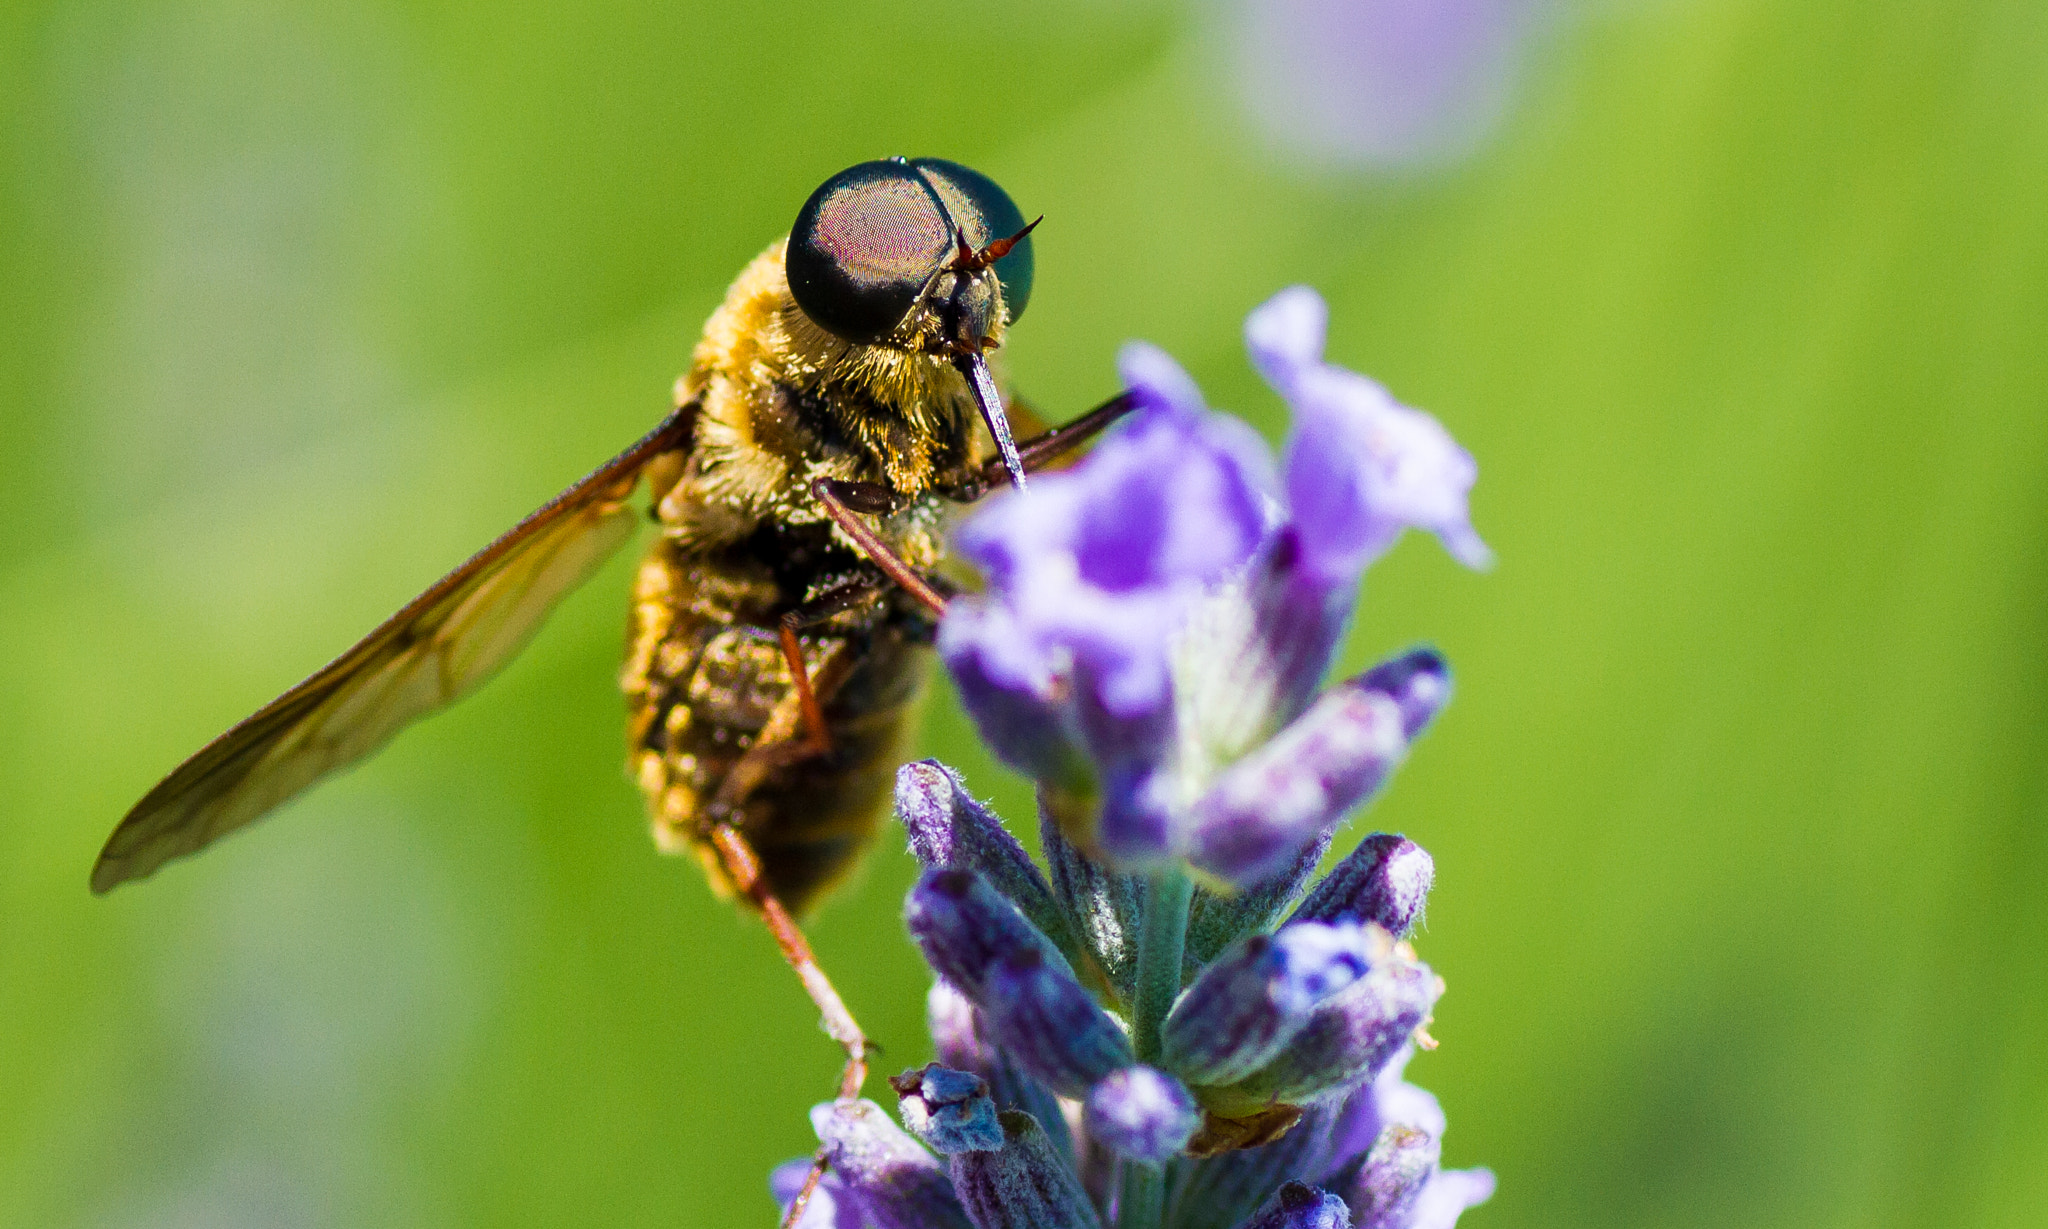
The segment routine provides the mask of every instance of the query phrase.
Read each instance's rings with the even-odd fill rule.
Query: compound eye
[[[791,231],[785,259],[790,288],[800,308],[821,327],[850,342],[868,344],[891,334],[909,313],[922,290],[954,255],[953,224],[926,177],[901,159],[861,163],[825,181],[805,203]]]
[[[920,158],[910,164],[922,172],[967,237],[969,244],[977,248],[1018,233],[1026,222],[1008,194],[991,179],[963,165],[939,159]],[[1021,316],[1031,294],[1034,256],[1028,235],[993,265],[1012,322]]]

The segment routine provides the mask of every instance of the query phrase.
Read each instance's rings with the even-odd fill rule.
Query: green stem
[[[1149,882],[1139,948],[1133,1022],[1133,1043],[1141,1062],[1158,1063],[1161,1046],[1161,1026],[1180,990],[1185,938],[1193,883],[1184,869],[1177,868],[1156,874]]]
[[[1116,1229],[1159,1229],[1163,1215],[1164,1175],[1162,1166],[1126,1160],[1121,1167]]]

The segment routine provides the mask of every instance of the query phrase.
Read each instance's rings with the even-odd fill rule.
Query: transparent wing
[[[556,604],[579,585],[635,531],[635,519],[627,503],[643,467],[652,457],[690,447],[696,406],[677,409],[654,431],[541,508],[431,587],[341,656],[203,748],[152,789],[125,817],[107,841],[92,871],[91,886],[96,893],[148,875],[169,860],[191,853],[261,817],[323,777],[368,756],[408,724],[467,695],[521,650]]]

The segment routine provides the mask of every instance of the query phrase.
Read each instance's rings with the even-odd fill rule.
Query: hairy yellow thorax
[[[659,503],[659,515],[673,538],[705,547],[742,538],[764,519],[798,525],[823,519],[808,486],[817,477],[881,483],[912,500],[959,476],[985,453],[975,403],[963,377],[945,357],[912,349],[907,338],[869,345],[852,344],[819,328],[795,305],[784,269],[784,241],[777,241],[744,269],[707,322],[689,372],[678,381],[677,400],[701,403],[693,461]],[[915,516],[894,528],[912,555],[936,556],[919,524],[929,516]]]

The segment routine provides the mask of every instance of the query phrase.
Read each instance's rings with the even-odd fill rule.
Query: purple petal
[[[803,1215],[792,1229],[867,1229],[867,1224],[855,1203],[847,1198],[842,1181],[828,1170],[823,1176],[807,1203]],[[808,1179],[814,1161],[807,1157],[784,1162],[771,1172],[770,1185],[772,1195],[785,1218],[790,1205]]]
[[[1140,1065],[1122,1068],[1099,1080],[1088,1092],[1084,1105],[1084,1121],[1089,1138],[1105,1145],[1127,1159],[1161,1165],[1177,1154],[1201,1124],[1201,1111],[1185,1087],[1173,1077],[1154,1068]]]
[[[1255,368],[1283,395],[1289,395],[1296,373],[1320,363],[1324,352],[1328,315],[1327,304],[1315,290],[1302,284],[1283,289],[1251,312],[1245,320],[1245,340]]]
[[[1460,1214],[1466,1209],[1485,1202],[1494,1194],[1496,1183],[1495,1175],[1486,1168],[1439,1171],[1424,1189],[1416,1203],[1407,1229],[1453,1229]]]
[[[937,648],[983,741],[1005,763],[1035,779],[1085,783],[1088,771],[1080,750],[1066,735],[1067,721],[1055,699],[1062,688],[1061,677],[1070,664],[1064,658],[1045,654],[1021,634],[1015,612],[988,598],[970,595],[953,599],[940,628]]]
[[[1117,358],[1118,371],[1126,387],[1135,394],[1142,407],[1187,415],[1203,414],[1208,408],[1198,386],[1171,356],[1157,346],[1141,341],[1131,341],[1120,348]]]
[[[1391,546],[1403,528],[1421,528],[1435,533],[1454,557],[1471,567],[1488,566],[1492,556],[1471,527],[1466,497],[1477,476],[1477,465],[1432,416],[1397,403],[1383,387],[1363,376],[1329,365],[1293,373],[1291,399],[1297,426],[1285,456],[1285,480],[1293,522],[1301,532],[1305,556],[1331,583],[1352,582],[1363,567]]]
[[[1003,496],[976,513],[955,536],[959,553],[979,567],[990,584],[982,598],[963,600],[941,628],[940,652],[962,677],[963,689],[989,687],[1054,704],[1066,686],[1075,704],[1098,706],[1116,720],[1162,712],[1168,701],[1167,642],[1203,589],[1246,563],[1266,535],[1272,485],[1270,454],[1244,424],[1202,410],[1197,393],[1176,368],[1154,372],[1160,405],[1134,415],[1075,468],[1038,479],[1028,496]],[[1043,759],[1000,748],[1013,762]],[[1138,367],[1171,361],[1141,354]],[[982,723],[1008,731],[1009,722],[984,718]]]
[[[1395,1125],[1409,1126],[1441,1139],[1446,1127],[1445,1115],[1433,1094],[1404,1080],[1404,1071],[1414,1052],[1412,1046],[1404,1048],[1388,1061],[1371,1081],[1347,1095],[1333,1119],[1330,1157],[1339,1164],[1361,1157],[1373,1146],[1386,1126]]]
[[[1172,776],[1161,764],[1129,761],[1112,765],[1104,780],[1091,853],[1105,863],[1127,873],[1155,870],[1185,850],[1185,837]]]
[[[1436,533],[1453,556],[1472,567],[1486,566],[1492,556],[1470,526],[1466,495],[1477,476],[1476,463],[1431,416],[1400,404],[1377,382],[1321,360],[1327,309],[1312,289],[1296,286],[1281,292],[1247,317],[1246,336],[1256,367],[1289,402],[1296,421],[1283,466],[1291,516],[1307,567],[1333,588],[1350,589],[1364,566],[1391,546],[1403,528],[1416,527]]]

